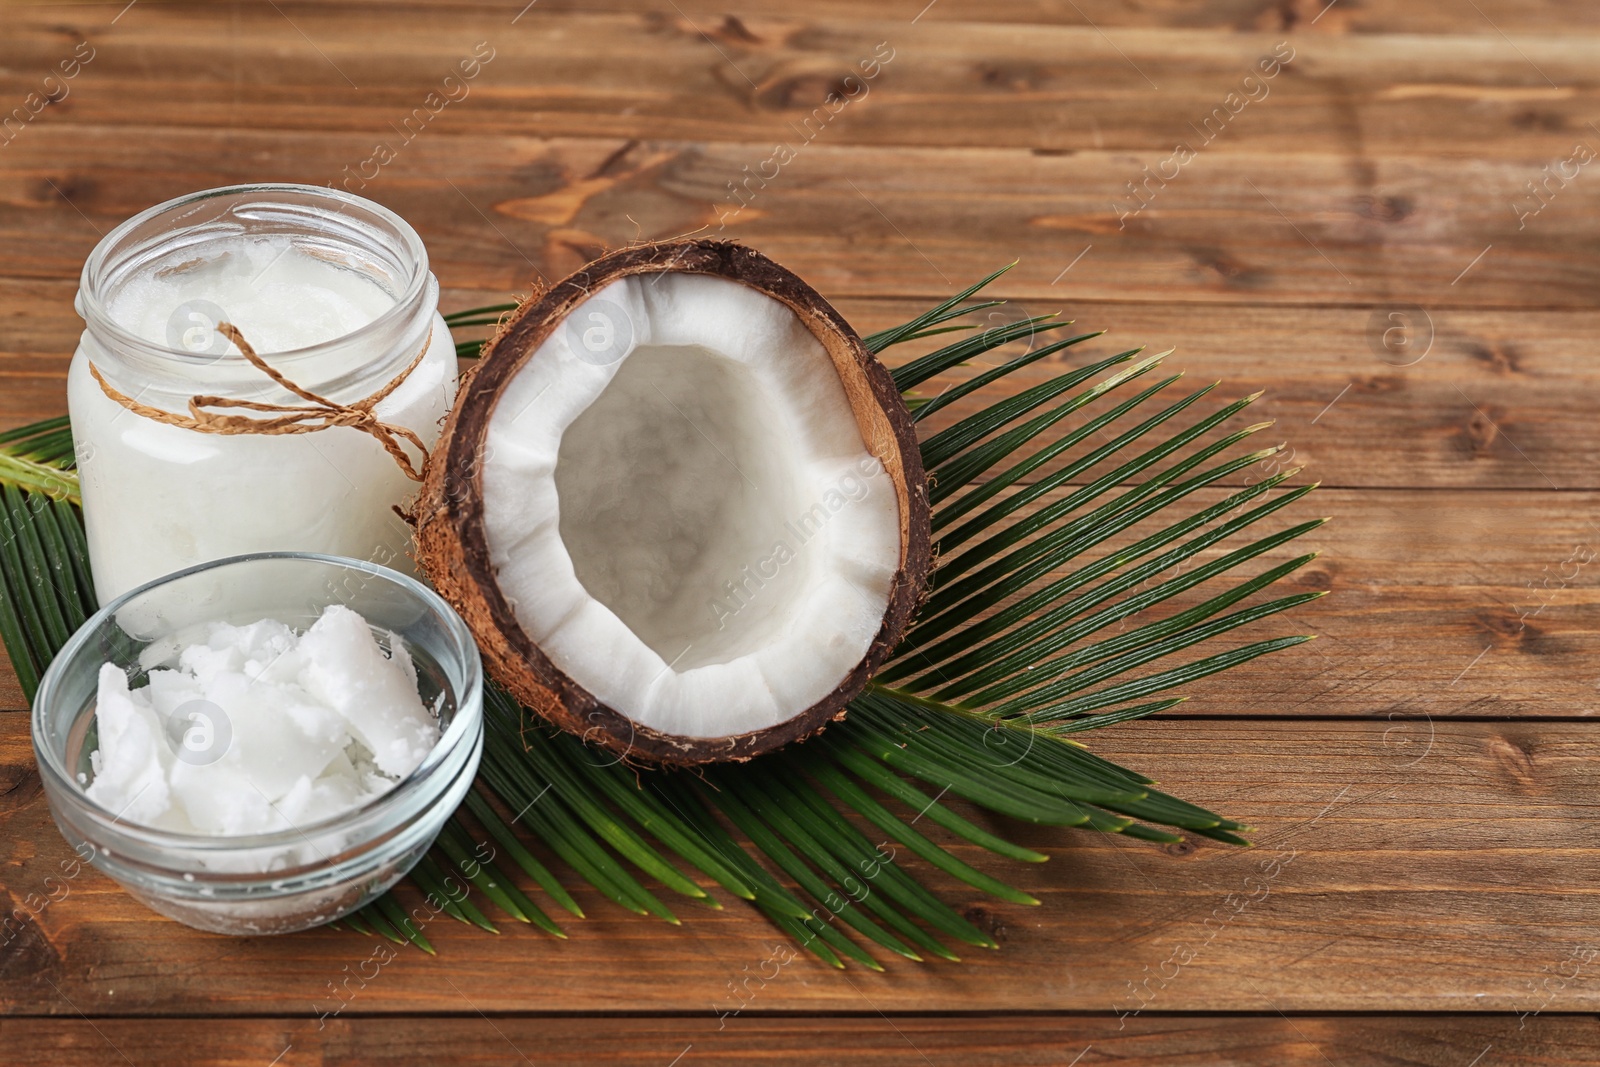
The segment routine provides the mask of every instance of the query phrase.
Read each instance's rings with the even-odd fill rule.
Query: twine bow
[[[199,432],[226,435],[257,434],[269,435],[313,433],[341,425],[372,435],[394,459],[411,481],[423,480],[401,443],[401,438],[415,446],[426,460],[427,450],[417,433],[406,427],[381,421],[374,413],[375,406],[387,397],[417,368],[432,342],[432,330],[419,351],[397,376],[372,395],[350,404],[340,404],[301,387],[265,362],[232,323],[218,322],[215,329],[232,341],[247,361],[289,392],[307,401],[307,406],[282,405],[211,395],[195,395],[187,401],[188,417],[139,403],[111,386],[91,362],[90,373],[108,397],[132,412],[155,421]],[[206,408],[243,409],[274,415],[270,418],[224,414]]]

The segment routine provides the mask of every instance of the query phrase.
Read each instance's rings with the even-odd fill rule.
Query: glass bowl
[[[101,609],[75,633],[47,669],[32,707],[32,743],[53,818],[69,844],[149,908],[196,928],[235,935],[286,933],[332,921],[367,904],[401,878],[423,855],[463,798],[475,775],[482,749],[482,678],[479,651],[464,623],[441,598],[416,580],[369,562],[305,553],[275,552],[232,557],[195,566],[141,586]],[[217,836],[175,832],[131,824],[89,798],[83,790],[94,774],[89,755],[98,747],[95,713],[98,669],[108,661],[125,670],[134,686],[142,680],[141,652],[159,642],[186,641],[185,630],[211,622],[247,623],[274,618],[302,632],[331,604],[342,604],[363,615],[382,641],[392,632],[401,638],[416,665],[420,696],[427,707],[439,706],[441,738],[416,770],[367,805],[306,826],[244,836]]]

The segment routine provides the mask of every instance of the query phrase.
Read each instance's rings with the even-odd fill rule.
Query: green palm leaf
[[[77,479],[67,471],[73,460],[73,445],[68,420],[64,416],[37,423],[0,434],[0,482],[54,499],[79,503]]]
[[[882,969],[874,950],[913,960],[958,958],[951,943],[994,949],[995,943],[898,861],[903,851],[952,880],[1021,906],[1039,901],[950,853],[932,834],[963,840],[1011,861],[1042,862],[1046,856],[995,836],[945,802],[950,797],[1023,821],[1176,842],[1181,831],[1239,844],[1244,826],[1154,789],[1146,778],[1094,755],[1068,735],[1145,717],[1180,703],[1168,690],[1308,639],[1286,635],[1213,649],[1230,634],[1315,598],[1315,592],[1263,599],[1268,588],[1315,557],[1306,554],[1245,572],[1320,524],[1306,521],[1247,539],[1243,536],[1313,488],[1286,486],[1291,469],[1201,504],[1190,504],[1276,450],[1238,451],[1263,425],[1227,429],[1254,395],[1199,413],[1213,385],[1162,400],[1179,375],[1148,381],[1163,359],[1132,350],[1086,362],[967,413],[923,440],[938,557],[928,601],[901,646],[843,720],[815,740],[741,765],[721,765],[700,773],[636,770],[546,725],[492,685],[485,694],[486,739],[479,784],[408,880],[446,916],[493,931],[492,913],[565,937],[550,911],[584,916],[563,879],[581,879],[620,907],[680,923],[665,898],[719,908],[710,886],[747,901],[824,964]],[[0,435],[0,637],[30,698],[51,655],[94,608],[67,420],[54,419]],[[1072,323],[1034,316],[946,343],[891,372],[922,424],[1099,335],[1049,336]],[[977,328],[964,319],[1002,303],[972,299],[999,271],[901,326],[865,338],[871,351]],[[349,929],[434,951],[391,892],[341,922]],[[913,393],[930,379],[1024,340],[1028,349],[930,398]],[[492,326],[511,304],[447,315],[452,328]],[[460,354],[476,355],[480,342],[461,341]]]

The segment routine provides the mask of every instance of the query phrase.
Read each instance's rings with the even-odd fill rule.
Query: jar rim
[[[355,208],[395,231],[401,245],[394,250],[404,255],[412,270],[403,292],[395,294],[395,303],[368,322],[345,333],[312,345],[268,353],[276,360],[294,361],[315,357],[392,327],[396,320],[411,313],[428,286],[429,266],[427,250],[415,228],[397,213],[379,203],[333,187],[294,183],[250,183],[199,190],[154,205],[121,222],[97,243],[83,265],[75,306],[90,333],[121,348],[146,356],[183,362],[213,363],[217,359],[149,340],[132,332],[112,318],[100,291],[107,269],[130,235],[162,216],[226,196],[293,194],[338,205],[335,216]],[[175,236],[193,225],[181,222],[170,230]]]
[[[377,819],[386,811],[403,806],[446,767],[452,753],[482,733],[482,664],[477,645],[463,619],[436,593],[418,580],[378,564],[353,558],[299,551],[264,551],[211,560],[168,574],[128,591],[91,615],[61,648],[47,668],[35,695],[30,716],[34,755],[42,775],[48,775],[79,811],[91,817],[98,827],[141,846],[179,850],[241,852],[292,847],[317,834],[344,829]],[[363,805],[305,825],[260,833],[237,835],[186,833],[129,822],[88,796],[66,766],[65,755],[43,741],[51,734],[45,716],[66,671],[100,627],[136,598],[171,582],[216,569],[263,560],[293,560],[346,568],[388,581],[416,599],[444,623],[462,654],[459,662],[464,681],[453,719],[419,766],[384,793]]]

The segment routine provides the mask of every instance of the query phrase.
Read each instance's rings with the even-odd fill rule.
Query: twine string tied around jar
[[[248,362],[286,390],[306,401],[306,406],[284,405],[204,394],[189,398],[187,416],[142,404],[111,386],[91,362],[89,371],[104,393],[127,410],[158,422],[199,432],[226,435],[256,434],[271,435],[312,433],[338,426],[349,427],[371,435],[392,456],[409,479],[421,482],[422,476],[400,441],[413,444],[425,460],[428,452],[420,437],[407,427],[379,420],[373,409],[403,383],[423,359],[432,341],[432,329],[418,352],[395,378],[371,395],[349,404],[340,404],[298,385],[264,361],[232,323],[218,322],[214,328],[232,342]],[[220,413],[214,408],[250,410],[272,416],[267,418]]]

